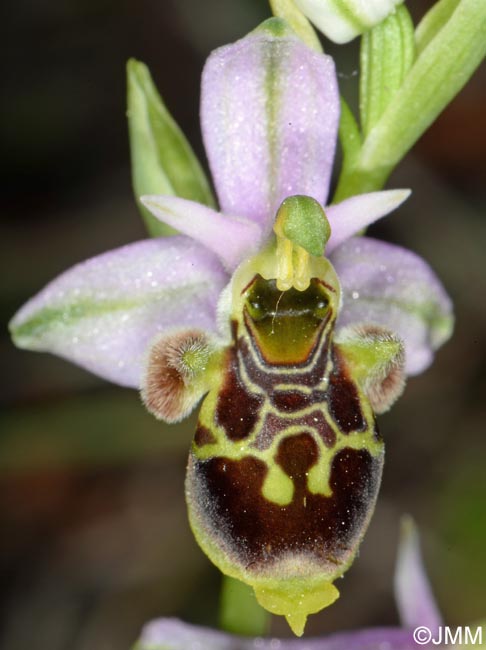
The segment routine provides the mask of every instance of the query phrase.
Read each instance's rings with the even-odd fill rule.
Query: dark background
[[[2,79],[5,93],[0,112],[3,218],[1,229],[1,299],[2,411],[0,417],[0,647],[10,650],[124,650],[130,647],[145,620],[162,615],[176,615],[193,622],[215,625],[219,576],[197,547],[187,525],[183,493],[184,468],[195,420],[171,428],[162,426],[145,413],[136,392],[112,386],[57,358],[16,350],[7,338],[6,323],[20,305],[59,272],[85,258],[145,236],[132,196],[125,114],[125,62],[130,55],[147,62],[171,111],[203,159],[198,120],[199,79],[204,59],[213,48],[243,36],[269,14],[264,0],[66,0],[59,2],[12,0],[2,4]],[[400,515],[410,512],[420,527],[427,567],[444,616],[451,626],[484,617],[486,609],[486,481],[485,308],[484,249],[486,244],[484,178],[486,92],[483,68],[395,172],[388,187],[413,187],[413,197],[389,220],[372,229],[372,234],[414,249],[433,265],[454,299],[457,318],[455,337],[440,352],[432,369],[409,382],[405,395],[379,422],[387,444],[387,460],[379,505],[357,561],[340,584],[341,598],[333,607],[310,619],[307,632],[315,634],[353,627],[398,623],[392,593],[392,577]],[[341,48],[325,47],[337,55],[343,92],[352,97],[357,78],[357,43]],[[421,16],[429,2],[409,3],[415,17]],[[287,635],[286,625],[274,621],[273,633]]]

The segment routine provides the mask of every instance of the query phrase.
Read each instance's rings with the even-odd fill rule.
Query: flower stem
[[[262,636],[266,634],[268,630],[270,621],[270,614],[259,605],[256,599],[253,589],[240,581],[227,576],[223,576],[220,600],[220,627],[226,631],[232,633],[247,636]]]

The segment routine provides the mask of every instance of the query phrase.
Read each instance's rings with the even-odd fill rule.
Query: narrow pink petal
[[[401,205],[410,195],[411,191],[400,189],[369,193],[355,196],[345,200],[338,204],[326,207],[325,211],[331,227],[331,237],[326,247],[326,254],[330,253],[347,239],[356,234],[377,220],[387,215]]]
[[[177,327],[194,325],[201,329],[214,329],[217,299],[228,278],[216,257],[208,250],[187,237],[178,236],[165,239],[155,239],[137,242],[106,253],[74,266],[55,279],[19,310],[9,325],[15,342],[21,348],[55,353],[115,383],[133,387],[139,387],[142,362],[147,346],[157,333]]]
[[[258,248],[261,238],[261,228],[255,223],[242,218],[227,216],[217,212],[201,204],[180,198],[168,196],[143,196],[140,200],[154,216],[182,233],[191,237],[205,246],[218,256],[229,271],[233,271],[243,259]]]
[[[412,252],[397,246],[366,237],[354,237],[335,249],[330,258],[342,284],[343,305],[336,326],[357,325],[377,325],[395,332],[404,342],[406,358],[405,369],[408,375],[418,374],[427,368],[433,360],[434,353],[451,335],[453,324],[452,303],[440,281],[424,260]]]
[[[405,520],[398,555],[395,576],[395,596],[402,624],[406,627],[413,628],[420,626],[427,626],[434,635],[443,622],[436,603],[424,568],[420,550],[419,538],[416,528],[411,520]]]
[[[269,231],[281,201],[288,196],[298,194],[310,195],[322,204],[327,196],[333,162],[339,116],[339,98],[333,59],[309,49],[275,18],[237,43],[216,50],[209,58],[203,74],[201,116],[204,140],[222,211],[228,214],[236,214],[261,224],[265,232]]]

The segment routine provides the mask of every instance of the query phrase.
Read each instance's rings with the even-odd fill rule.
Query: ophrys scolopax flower
[[[307,615],[332,603],[339,594],[333,583],[351,564],[371,516],[381,476],[384,446],[376,429],[374,413],[386,410],[402,390],[405,375],[422,371],[451,330],[451,303],[435,275],[419,257],[404,249],[355,234],[399,205],[409,193],[403,190],[366,194],[326,207],[339,117],[339,98],[333,59],[310,50],[279,20],[273,19],[241,41],[216,51],[207,62],[203,76],[201,116],[204,139],[221,211],[175,196],[145,196],[142,202],[155,216],[184,234],[131,244],[78,265],[57,278],[20,310],[10,325],[18,346],[55,352],[118,384],[139,388],[150,411],[170,423],[185,417],[206,393],[188,467],[187,497],[191,522],[198,541],[214,563],[226,573],[252,585],[262,606],[285,616],[296,633],[302,633]]]

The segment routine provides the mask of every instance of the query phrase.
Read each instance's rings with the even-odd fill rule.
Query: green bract
[[[396,11],[373,29],[363,35],[361,47],[360,76],[360,110],[362,130],[365,137],[376,124],[402,84],[414,60],[415,50],[413,23],[405,6],[401,5]]]
[[[176,231],[157,220],[140,202],[140,196],[148,194],[158,194],[173,195],[200,202],[209,206],[214,206],[214,199],[203,171],[186,138],[173,119],[164,104],[152,80],[149,69],[142,63],[132,59],[127,63],[128,107],[127,113],[129,128],[133,186],[136,200],[149,232],[152,236],[163,236]]]
[[[418,139],[465,84],[486,55],[486,3],[482,0],[440,0],[424,18],[415,32],[416,59],[411,66],[413,51],[410,24],[404,7],[363,37],[361,56],[361,129],[364,137],[360,146],[353,146],[350,156],[350,139],[356,142],[357,127],[349,113],[344,111],[340,134],[345,154],[343,167],[334,199],[338,201],[361,192],[381,189],[393,169]]]

